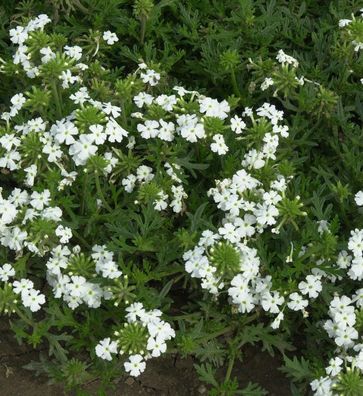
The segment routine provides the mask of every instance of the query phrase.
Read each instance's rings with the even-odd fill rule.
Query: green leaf
[[[209,364],[205,364],[200,365],[194,364],[194,366],[201,381],[206,382],[206,383],[215,386],[213,387],[218,387],[218,383],[215,378],[215,374],[213,369],[211,365]]]
[[[280,367],[279,369],[295,382],[309,381],[313,378],[313,374],[310,368],[310,364],[308,360],[305,360],[303,356],[300,359],[295,356],[291,359],[284,355],[284,366]]]

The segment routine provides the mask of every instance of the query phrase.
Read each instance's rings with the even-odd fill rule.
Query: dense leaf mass
[[[85,383],[99,378],[100,392],[108,392],[113,380],[123,374],[137,377],[147,370],[148,360],[169,353],[194,357],[197,376],[207,384],[209,395],[264,395],[267,391],[252,381],[243,389],[232,375],[235,363],[244,358],[244,347],[250,344],[283,357],[282,371],[291,381],[291,394],[338,395],[362,396],[363,382],[363,211],[362,101],[363,97],[363,4],[354,0],[314,1],[122,0],[25,0],[0,4],[0,172],[0,313],[9,317],[17,340],[49,350],[49,356],[27,366],[79,392]]]

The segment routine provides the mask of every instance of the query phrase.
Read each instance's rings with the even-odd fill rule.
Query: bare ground
[[[193,366],[193,359],[168,358],[156,359],[149,362],[147,369],[136,381],[132,378],[121,378],[115,385],[115,390],[111,391],[107,396],[137,396],[141,395],[154,396],[194,396],[207,395],[207,391],[204,385],[199,382]],[[0,396],[72,396],[72,393],[65,392],[61,386],[47,385],[47,378],[37,377],[31,372],[22,367],[32,360],[38,360],[38,352],[24,346],[19,346],[14,337],[8,328],[5,319],[0,320]],[[251,347],[244,352],[244,363],[234,369],[233,376],[237,377],[241,386],[247,385],[249,381],[258,383],[269,392],[270,396],[287,396],[291,395],[288,381],[284,377],[278,369],[281,364],[280,360]],[[90,394],[97,395],[97,384],[93,383],[85,388]]]

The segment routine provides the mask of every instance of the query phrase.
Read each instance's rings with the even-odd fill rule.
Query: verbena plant
[[[1,223],[0,311],[11,316],[16,337],[33,345],[47,344],[50,358],[28,365],[77,390],[90,379],[99,378],[104,389],[123,372],[136,377],[146,369],[148,360],[167,352],[193,355],[201,362],[195,366],[200,377],[209,384],[213,395],[265,394],[255,383],[242,390],[231,374],[235,361],[241,359],[241,347],[259,342],[271,353],[294,351],[295,334],[307,332],[306,357],[286,355],[284,371],[294,380],[293,392],[303,392],[309,382],[316,395],[341,394],[359,395],[362,388],[360,343],[362,296],[358,283],[363,277],[360,260],[363,248],[361,230],[354,231],[348,245],[354,260],[339,241],[339,218],[331,216],[316,197],[304,207],[297,189],[301,177],[291,164],[299,161],[292,149],[283,107],[263,101],[244,107],[236,94],[219,100],[172,83],[160,64],[141,60],[130,74],[110,67],[108,58],[115,55],[118,36],[110,31],[92,33],[82,46],[68,44],[66,35],[51,32],[48,17],[43,14],[9,31],[12,42],[17,46],[12,61],[5,63],[1,71],[15,77],[22,90],[11,96],[8,111],[2,113],[0,165],[5,179],[0,205]],[[280,49],[267,67],[251,58],[250,67],[263,93],[271,89],[271,99],[281,94],[291,112],[297,111],[298,91],[311,92],[324,104],[316,115],[322,116],[337,100],[316,81],[300,74],[297,60]],[[343,23],[351,51],[359,52],[360,17]],[[315,344],[330,345],[333,337],[339,352],[327,348],[323,357],[316,353]],[[225,379],[217,377],[217,367],[227,364]]]

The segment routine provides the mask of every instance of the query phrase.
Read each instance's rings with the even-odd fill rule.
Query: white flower
[[[7,168],[11,171],[18,169],[18,161],[20,161],[21,157],[18,151],[13,150],[11,151],[5,152],[3,157],[0,157],[0,167]]]
[[[100,145],[104,143],[106,140],[107,135],[106,134],[104,131],[104,127],[100,124],[90,125],[89,130],[92,132],[88,135],[93,139],[93,141],[96,145]]]
[[[332,380],[328,377],[319,377],[321,378],[315,380],[310,383],[310,385],[312,389],[315,393],[313,394],[316,396],[333,396],[332,389],[331,391],[332,385]]]
[[[8,151],[12,149],[13,147],[17,147],[19,146],[21,142],[19,138],[17,138],[15,134],[6,134],[0,137],[0,144],[2,145],[4,149]]]
[[[228,146],[225,143],[223,135],[219,134],[217,134],[213,136],[213,140],[214,142],[210,145],[212,151],[218,153],[219,155],[223,155],[227,153],[229,149],[228,150]]]
[[[57,121],[56,124],[51,127],[51,132],[54,136],[55,139],[59,144],[64,143],[67,145],[73,144],[75,141],[74,135],[78,135],[79,132],[77,127],[70,121]]]
[[[130,376],[136,377],[140,375],[144,371],[146,367],[146,363],[143,361],[143,357],[139,354],[135,354],[137,355],[133,355],[129,356],[129,361],[124,362],[125,371],[130,374]]]
[[[158,194],[158,199],[154,201],[154,209],[160,211],[164,210],[166,209],[168,204],[167,205],[168,194],[166,194],[162,191],[161,190]]]
[[[353,252],[354,256],[360,257],[362,256],[363,248],[363,230],[355,229],[356,230],[351,230],[351,236],[348,243],[348,248]]]
[[[94,140],[92,136],[87,134],[82,134],[76,142],[70,146],[69,152],[73,159],[76,165],[83,165],[87,162],[88,158],[95,154],[97,151],[98,147],[92,144]]]
[[[70,99],[74,101],[75,104],[79,104],[83,105],[86,101],[90,99],[90,97],[88,91],[86,87],[81,87],[78,91],[70,96]]]
[[[102,110],[105,114],[110,115],[115,118],[119,117],[119,116],[121,113],[121,108],[117,106],[113,105],[109,102],[107,102],[102,104]]]
[[[136,173],[137,180],[140,182],[147,182],[151,181],[154,177],[154,175],[152,172],[152,168],[148,166],[144,165],[142,165],[137,168]]]
[[[283,112],[276,109],[275,105],[269,104],[270,103],[265,103],[260,107],[258,108],[256,112],[259,116],[268,118],[271,122],[274,126],[275,125],[280,121],[283,119]]]
[[[139,124],[137,125],[137,129],[140,133],[143,138],[148,139],[153,138],[157,136],[159,132],[158,127],[159,129],[159,125],[158,121],[154,120],[147,120],[146,119],[145,124]]]
[[[45,303],[45,296],[38,291],[40,290],[30,289],[28,293],[24,293],[21,295],[22,299],[22,302],[24,306],[30,308],[31,312],[36,312],[40,310],[41,306]]]
[[[4,282],[6,282],[10,279],[9,278],[14,276],[15,275],[15,271],[13,267],[9,264],[7,263],[0,267],[0,280]]]
[[[131,193],[133,190],[135,186],[137,179],[135,175],[131,174],[126,177],[127,178],[122,179],[121,183],[124,187],[126,191],[126,192]]]
[[[262,226],[268,225],[272,225],[276,223],[276,217],[277,217],[279,213],[277,208],[273,205],[269,205],[263,204],[258,203],[257,207],[254,212],[254,214],[256,218],[258,223]]]
[[[137,107],[142,108],[144,105],[145,103],[148,107],[153,101],[153,96],[145,92],[140,92],[138,95],[134,96],[134,98],[133,99]]]
[[[231,130],[237,134],[241,134],[243,129],[247,128],[245,123],[241,118],[236,115],[234,117],[230,119],[231,125]]]
[[[255,216],[251,215],[247,213],[248,214],[245,214],[243,218],[238,216],[234,222],[234,224],[237,228],[236,229],[237,234],[242,238],[250,237],[254,235],[256,231],[254,227],[252,226],[256,223],[256,219]]]
[[[209,230],[205,230],[202,232],[202,236],[199,240],[198,245],[203,246],[211,246],[221,237],[217,234],[216,234]]]
[[[255,149],[252,149],[246,153],[242,161],[242,166],[247,167],[245,168],[261,169],[265,164],[264,156],[265,156],[263,152],[260,152]]]
[[[159,95],[155,100],[156,103],[161,106],[164,110],[168,111],[172,111],[173,110],[173,106],[177,103],[177,100],[175,95],[169,95],[171,96],[165,95]]]
[[[108,136],[108,140],[112,143],[116,142],[120,143],[123,139],[123,137],[127,137],[128,136],[128,132],[119,125],[114,118],[111,117],[107,123],[106,126],[105,131]]]
[[[82,48],[78,46],[67,46],[67,44],[64,48],[64,52],[68,57],[72,58],[77,61],[82,58]]]
[[[309,294],[307,295],[311,298],[316,298],[322,290],[322,285],[320,280],[320,276],[309,275],[306,277],[306,281],[301,281],[298,286],[301,293],[304,295]]]
[[[166,344],[163,338],[159,337],[153,338],[154,337],[150,337],[148,340],[147,345],[147,349],[151,351],[151,355],[154,357],[159,357],[163,352],[164,354],[167,348]]]
[[[142,80],[144,83],[148,83],[150,86],[154,86],[157,85],[160,79],[160,74],[151,69],[147,69],[146,71],[141,73],[140,76]]]
[[[25,28],[21,26],[17,26],[16,28],[10,30],[9,32],[10,36],[10,40],[15,44],[16,44],[20,45],[26,41],[28,37],[28,33]]]
[[[279,313],[271,324],[271,326],[274,330],[275,329],[279,328],[281,322],[284,318],[284,316],[283,312],[279,312]]]
[[[65,70],[67,71],[62,71],[61,76],[60,74],[59,78],[62,82],[62,88],[67,89],[65,88],[70,88],[68,87],[81,79],[77,76],[74,76],[72,75],[70,70]]]
[[[145,310],[142,303],[137,302],[130,305],[130,306],[126,308],[126,310],[128,313],[126,315],[126,319],[130,322],[134,322],[138,319],[137,318],[142,316],[145,312]]]
[[[161,320],[156,320],[158,321],[151,322],[147,325],[150,336],[156,338],[154,337],[158,337],[161,339],[165,340],[169,340],[174,337],[175,337],[175,332],[170,325],[170,324]]]
[[[25,104],[26,100],[25,96],[21,93],[20,93],[13,96],[10,101],[11,101],[13,107],[19,110],[24,104]]]
[[[290,309],[295,311],[302,310],[308,306],[308,300],[304,300],[301,295],[295,292],[291,294],[290,295],[290,301],[287,305]]]
[[[60,236],[60,243],[64,244],[69,242],[69,241],[72,237],[72,230],[68,227],[64,227],[61,225],[60,225],[56,228],[55,233],[59,238]]]
[[[119,41],[119,40],[116,34],[111,32],[112,31],[105,31],[103,34],[103,40],[105,40],[106,41],[108,45],[113,45],[114,43]]]
[[[261,85],[261,90],[264,91],[274,84],[274,82],[272,78],[268,77],[266,78],[265,78]]]
[[[3,224],[8,224],[12,222],[15,218],[17,216],[18,210],[16,209],[16,205],[7,200],[4,200],[0,198],[0,219]]]
[[[326,369],[326,373],[329,375],[334,377],[335,376],[340,373],[342,369],[341,364],[342,366],[343,361],[341,358],[337,357],[336,357],[329,360],[329,365]]]
[[[198,122],[198,119],[196,115],[184,114],[177,117],[177,124],[179,125],[176,132],[179,132],[183,138],[190,142],[197,142],[197,140],[205,137],[205,132],[203,124]]]
[[[324,220],[319,220],[321,221],[317,221],[318,225],[318,233],[321,235],[325,233],[323,232],[330,232],[329,228],[329,224],[328,221]]]
[[[240,236],[237,231],[235,226],[231,223],[227,223],[223,225],[225,226],[219,228],[218,231],[221,236],[232,243],[236,243],[237,242],[241,239]]]
[[[297,60],[291,56],[288,55],[284,53],[285,52],[281,49],[280,49],[277,54],[276,59],[282,64],[289,64],[296,68],[297,68],[299,64]]]
[[[200,112],[206,114],[206,116],[212,117],[216,117],[222,119],[222,120],[228,117],[228,114],[230,110],[230,107],[227,101],[225,100],[219,103],[218,100],[207,97],[203,97],[199,99],[200,108]]]
[[[117,347],[117,342],[115,341],[111,341],[111,339],[109,338],[105,338],[99,342],[95,348],[96,355],[102,359],[110,361],[112,360],[112,354],[116,354],[118,352]]]
[[[122,274],[122,273],[118,268],[117,264],[113,261],[111,260],[105,262],[99,263],[97,264],[96,271],[98,270],[102,272],[102,277],[106,278],[113,279],[119,278]]]
[[[34,207],[35,209],[39,210],[43,210],[45,206],[49,205],[50,199],[50,191],[47,189],[42,192],[38,192],[34,191],[31,195],[30,205]]]
[[[158,138],[165,141],[171,141],[174,139],[175,125],[174,126],[173,122],[167,122],[161,119],[159,121],[160,125],[160,128],[158,132]]]
[[[34,284],[33,283],[31,280],[22,278],[20,281],[14,281],[13,284],[13,291],[17,294],[28,294],[31,289],[33,289]]]
[[[271,292],[267,292],[263,294],[261,302],[262,308],[266,311],[268,311],[272,313],[278,313],[280,312],[279,307],[279,305],[283,304],[284,300],[284,298],[276,291]]]
[[[34,164],[24,169],[24,170],[26,174],[25,180],[25,184],[30,187],[33,187],[34,183],[35,176],[37,175],[37,166]]]
[[[342,28],[348,25],[353,21],[349,19],[341,19],[338,24],[340,28]]]
[[[41,58],[41,62],[44,63],[48,63],[48,62],[56,57],[56,55],[52,50],[50,47],[43,47],[45,48],[41,48],[39,52],[43,55]]]
[[[4,246],[16,251],[20,251],[22,249],[24,241],[25,241],[27,237],[27,233],[26,231],[22,231],[19,227],[15,227],[12,229],[8,229],[10,228],[5,229],[2,236],[1,237],[1,242]]]
[[[348,348],[353,346],[354,344],[353,340],[358,339],[358,333],[356,329],[352,327],[340,328],[339,326],[336,332],[335,343],[339,346],[344,348]]]
[[[49,208],[45,208],[41,213],[41,217],[45,219],[51,220],[55,222],[57,222],[61,221],[62,214],[62,210],[58,207],[47,207]]]
[[[356,193],[355,197],[355,201],[358,207],[359,206],[363,206],[363,191],[360,191]]]
[[[52,143],[47,144],[43,147],[42,151],[44,154],[48,154],[48,161],[51,162],[57,162],[57,161],[63,154],[63,153],[59,145],[52,142]]]
[[[71,282],[67,284],[67,290],[69,294],[73,297],[82,297],[84,294],[86,290],[87,281],[86,280],[83,276],[71,276]]]

